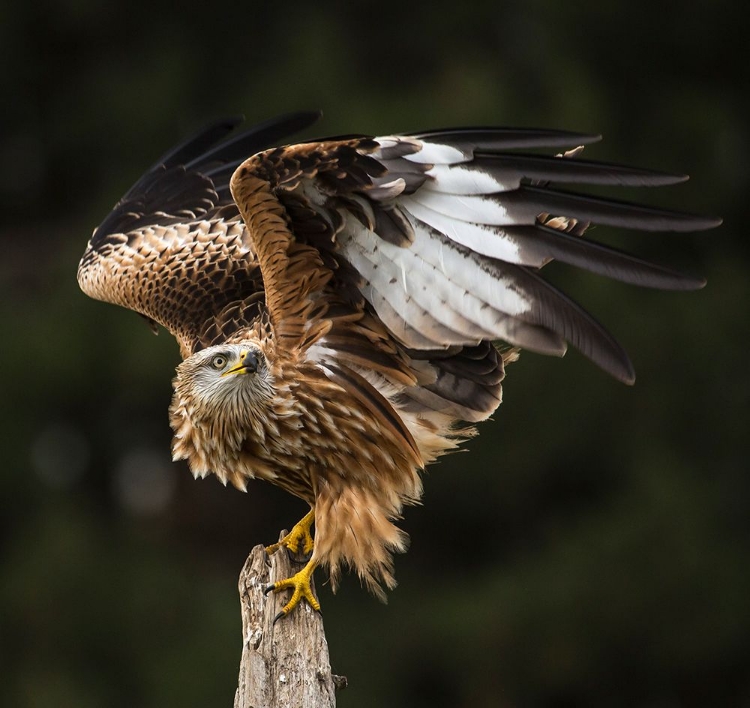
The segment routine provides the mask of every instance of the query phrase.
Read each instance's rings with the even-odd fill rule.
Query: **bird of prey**
[[[420,500],[422,468],[475,433],[472,425],[489,417],[500,403],[505,368],[523,349],[561,357],[569,343],[616,379],[632,384],[635,373],[622,347],[592,316],[543,278],[543,267],[552,259],[636,285],[675,290],[699,289],[705,282],[586,239],[589,224],[655,231],[694,231],[716,227],[721,220],[570,192],[568,185],[660,186],[681,182],[687,177],[580,159],[582,146],[600,139],[597,135],[538,129],[462,128],[375,137],[349,136],[274,147],[279,140],[311,125],[320,114],[302,112],[283,116],[242,131],[238,119],[214,123],[164,155],[121,199],[91,237],[78,269],[78,283],[88,296],[134,310],[176,336],[183,360],[177,368],[170,414],[174,460],[186,459],[194,476],[213,474],[243,491],[251,478],[266,480],[303,499],[310,511],[270,553],[282,546],[309,557],[302,570],[268,590],[294,590],[280,617],[304,600],[319,610],[309,585],[315,567],[328,568],[334,589],[343,568],[350,567],[378,598],[394,585],[392,554],[405,550],[406,535],[395,526],[404,506]]]

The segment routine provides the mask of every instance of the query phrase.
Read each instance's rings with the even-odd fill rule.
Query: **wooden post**
[[[346,686],[346,678],[332,675],[321,613],[313,611],[305,602],[274,624],[274,619],[290,596],[290,591],[265,595],[264,590],[270,584],[290,576],[300,568],[295,568],[285,549],[281,549],[269,557],[262,546],[255,546],[240,573],[239,586],[242,617],[243,646],[238,687],[233,708],[335,708],[335,690]]]

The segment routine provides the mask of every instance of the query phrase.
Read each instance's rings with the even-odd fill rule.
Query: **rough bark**
[[[274,624],[274,619],[290,596],[290,591],[265,595],[263,591],[270,584],[290,576],[302,567],[293,563],[283,548],[268,558],[263,546],[256,546],[250,554],[240,575],[239,584],[243,632],[243,646],[238,687],[233,708],[335,708],[335,688],[344,686],[346,680],[332,675],[321,613],[313,611],[305,602]]]

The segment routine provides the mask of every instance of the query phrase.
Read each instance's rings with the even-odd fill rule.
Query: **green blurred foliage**
[[[750,332],[747,241],[739,230],[748,208],[749,61],[742,5],[724,0],[679,6],[661,1],[402,3],[238,3],[190,8],[169,3],[5,2],[0,7],[0,80],[5,109],[0,120],[2,382],[0,512],[0,704],[11,706],[182,706],[231,705],[242,641],[235,581],[249,547],[272,539],[304,511],[300,504],[269,485],[253,484],[245,496],[170,463],[166,410],[177,349],[167,334],[154,339],[136,315],[86,299],[77,289],[74,272],[90,231],[147,165],[184,134],[218,116],[244,113],[251,121],[298,108],[323,108],[319,134],[398,131],[461,124],[537,125],[606,133],[604,142],[586,150],[589,156],[693,174],[691,182],[647,196],[665,205],[724,216],[723,228],[700,235],[623,234],[603,229],[596,237],[707,276],[705,291],[678,294],[643,291],[559,268],[552,276],[610,326],[631,352],[640,380],[632,390],[611,381],[573,352],[561,362],[527,354],[510,369],[503,405],[466,452],[446,458],[427,473],[424,506],[408,510],[404,523],[413,547],[397,563],[400,585],[384,608],[349,579],[335,598],[323,584],[323,605],[334,670],[351,680],[338,702],[346,706],[651,706],[750,705],[750,477],[748,473],[750,380],[745,359]]]

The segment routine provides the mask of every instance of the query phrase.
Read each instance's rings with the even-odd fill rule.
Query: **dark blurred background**
[[[210,479],[194,482],[184,466],[170,463],[167,411],[178,348],[167,333],[155,338],[137,315],[87,299],[76,286],[76,265],[92,229],[143,170],[174,143],[213,118],[244,113],[251,122],[294,109],[322,108],[325,116],[313,134],[382,133],[466,124],[542,126],[604,133],[605,141],[585,150],[588,157],[692,174],[691,182],[644,195],[635,191],[617,195],[725,217],[722,229],[695,235],[627,234],[601,228],[596,237],[708,277],[701,293],[649,292],[558,267],[553,277],[611,327],[630,352],[640,378],[634,389],[615,383],[573,351],[562,361],[526,354],[509,372],[503,405],[466,452],[446,458],[427,473],[424,506],[408,510],[403,525],[413,539],[410,552],[397,560],[398,588],[383,607],[348,577],[336,597],[323,585],[322,600],[334,671],[348,676],[351,687],[338,698],[342,708],[533,706],[750,706],[750,552],[748,243],[739,221],[747,216],[750,61],[743,4],[724,0],[682,6],[666,2],[433,2],[428,4],[212,3],[193,10],[167,2],[101,4],[90,0],[4,2],[0,8],[3,113],[0,124],[2,379],[0,503],[0,705],[27,707],[231,706],[242,644],[236,578],[251,546],[272,541],[306,510],[299,502],[266,484],[253,483],[245,496]]]

